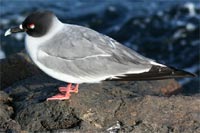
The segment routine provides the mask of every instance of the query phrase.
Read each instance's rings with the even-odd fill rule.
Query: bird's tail
[[[196,77],[196,75],[189,72],[187,72],[183,70],[179,70],[173,67],[166,67],[154,65],[148,72],[146,72],[138,74],[127,74],[123,76],[118,76],[118,77],[114,79],[110,79],[108,80],[119,81],[131,81],[148,80],[157,80],[166,79],[175,78],[192,77]]]

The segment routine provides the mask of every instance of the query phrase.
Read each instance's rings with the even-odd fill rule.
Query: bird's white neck
[[[27,34],[25,38],[25,46],[26,50],[30,57],[33,61],[36,61],[37,56],[36,53],[37,55],[37,50],[39,47],[39,46],[43,45],[45,41],[49,40],[51,38],[57,33],[63,29],[64,25],[63,23],[59,21],[55,16],[53,19],[52,25],[48,32],[48,34],[47,32],[44,36],[40,37],[33,37]]]
[[[43,36],[39,37],[33,37],[27,34],[26,37],[25,42],[26,40],[27,45],[28,44],[33,42],[31,42],[28,40],[33,40],[31,41],[35,40],[34,43],[42,43],[42,42],[47,40],[51,38],[53,36],[58,32],[61,31],[64,25],[63,23],[59,21],[55,16],[53,19],[53,21],[51,27],[47,33]],[[35,42],[36,41],[38,42]]]

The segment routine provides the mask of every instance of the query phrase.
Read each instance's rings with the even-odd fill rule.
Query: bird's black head
[[[39,11],[35,12],[31,14],[26,18],[22,24],[23,29],[31,36],[35,37],[39,37],[45,35],[49,30],[51,26],[53,20],[54,14],[52,12],[46,11]]]
[[[10,35],[12,33],[23,32],[27,32],[27,34],[33,37],[40,37],[45,35],[50,29],[53,22],[53,20],[55,16],[52,12],[48,11],[37,11],[32,13],[23,21],[23,22],[19,27],[11,28],[6,31],[5,36]]]

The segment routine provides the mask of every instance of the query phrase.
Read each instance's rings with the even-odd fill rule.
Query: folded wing
[[[40,47],[38,53],[38,61],[45,66],[52,70],[70,75],[78,78],[82,78],[85,82],[95,78],[99,80],[111,79],[115,79],[119,77],[119,76],[123,76],[127,74],[137,74],[149,71],[152,65],[149,61],[153,61],[144,57],[140,55],[110,38],[97,32],[90,29],[79,26],[70,25],[66,27],[67,28],[62,31],[53,37],[55,38]]]

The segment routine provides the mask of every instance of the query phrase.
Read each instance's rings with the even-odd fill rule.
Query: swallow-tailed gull
[[[171,78],[186,77],[193,77],[194,74],[158,63],[137,53],[113,39],[107,36],[85,27],[76,25],[62,23],[51,11],[37,11],[32,13],[17,27],[8,29],[5,33],[5,36],[12,34],[10,33],[26,32],[25,43],[25,47],[28,54],[34,63],[44,72],[55,79],[69,83],[66,87],[60,87],[59,89],[60,93],[47,99],[48,100],[62,100],[70,98],[70,92],[78,92],[78,86],[82,83],[98,83],[105,80],[113,80],[117,81],[124,80],[155,80]]]

